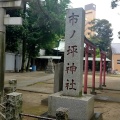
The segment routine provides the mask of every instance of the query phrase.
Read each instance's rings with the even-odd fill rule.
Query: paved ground
[[[49,93],[49,94],[53,93],[54,79],[54,74],[48,74],[43,71],[41,72],[36,72],[20,73],[5,73],[5,86],[9,86],[8,81],[11,79],[17,79],[17,89],[22,90],[38,92],[44,93],[43,92],[47,94]],[[97,89],[98,97],[100,93],[101,96],[104,96],[105,94],[106,98],[104,98],[102,99],[107,99],[108,95],[107,97],[106,94],[104,93],[107,93],[109,95],[109,92],[107,91],[110,91],[110,94],[114,94],[120,91],[120,77],[116,75],[107,75],[106,78],[106,86],[105,88],[104,86],[102,91]],[[92,76],[90,73],[88,76],[88,91],[86,92],[90,93],[91,89],[90,89],[92,86]],[[97,74],[95,78],[95,83],[96,89],[100,88],[99,87],[99,74]],[[47,83],[49,83],[49,86],[44,85]],[[39,85],[35,85],[40,82],[41,82]],[[50,86],[51,83],[51,88]],[[83,77],[84,79],[84,76]],[[115,95],[114,96],[115,98]]]
[[[47,109],[48,109],[46,104],[41,104],[44,98],[45,100],[52,92],[53,94],[54,81],[54,79],[53,81],[54,75],[52,74],[47,74],[44,72],[29,72],[27,73],[5,73],[5,86],[8,86],[8,80],[11,79],[17,79],[18,83],[17,88],[18,90],[16,91],[23,93],[23,112],[32,114],[39,115],[47,111]],[[107,75],[106,80],[106,84],[107,86],[102,89],[104,90],[96,90],[97,94],[95,97],[96,97],[96,99],[94,108],[95,112],[102,112],[104,120],[120,120],[120,103],[119,105],[120,99],[120,75]],[[88,76],[88,92],[89,94],[91,90],[92,76],[90,73]],[[99,86],[99,74],[97,74],[96,77],[96,88],[100,87]],[[29,118],[28,118],[24,118],[24,120],[34,120]]]

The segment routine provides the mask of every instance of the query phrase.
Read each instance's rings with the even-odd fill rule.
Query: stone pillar
[[[64,70],[63,87],[63,91],[58,92],[53,94],[48,97],[48,115],[51,116],[55,117],[56,115],[56,110],[58,110],[58,119],[60,119],[60,115],[63,119],[64,120],[65,118],[65,111],[57,108],[61,108],[59,107],[67,108],[68,110],[68,119],[73,120],[90,120],[92,117],[94,113],[94,96],[92,95],[87,95],[82,94],[82,90],[83,72],[83,58],[84,38],[84,30],[85,14],[84,10],[81,8],[76,8],[74,9],[69,9],[67,10],[66,21],[65,44],[64,63]]]
[[[22,94],[21,93],[13,92],[14,93],[7,94],[6,107],[6,119],[9,120],[21,120],[20,113],[22,113]]]
[[[55,65],[55,69],[54,80],[54,93],[58,92],[63,90],[63,67],[64,63],[59,63]]]
[[[4,8],[0,8],[0,104],[1,102],[1,96],[3,96],[4,82],[4,78],[5,64],[5,30],[4,21],[5,9]]]
[[[83,9],[81,8],[77,8],[75,9],[71,9],[67,10],[66,22],[65,35],[65,44],[64,61],[64,69],[63,86],[63,94],[67,96],[81,96],[82,94],[82,89],[83,71],[83,60],[84,40],[84,36],[85,18],[85,13]]]

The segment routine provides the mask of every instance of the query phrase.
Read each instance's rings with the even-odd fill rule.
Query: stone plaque
[[[81,96],[82,94],[82,89],[83,71],[83,58],[84,40],[84,36],[85,18],[85,13],[83,9],[84,8],[77,8],[73,9],[68,9],[67,11],[66,20],[65,37],[65,44],[64,61],[64,67],[63,84],[63,95],[70,96]]]

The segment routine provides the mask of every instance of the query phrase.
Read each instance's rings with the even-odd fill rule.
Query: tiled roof
[[[111,44],[112,54],[120,54],[120,43],[113,43]]]

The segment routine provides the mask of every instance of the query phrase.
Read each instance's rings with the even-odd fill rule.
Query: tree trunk
[[[26,72],[26,63],[25,65],[26,57],[25,55],[26,51],[26,40],[24,38],[23,42],[22,53],[22,63],[21,72]]]
[[[31,58],[30,60],[30,56],[29,54],[27,66],[26,69],[26,71],[29,71],[30,64]]]
[[[25,65],[26,57],[26,38],[23,38],[23,42],[22,51],[22,63],[21,72],[26,72],[26,63]],[[23,14],[24,13],[23,19],[25,19],[26,5],[26,1],[24,4]]]

